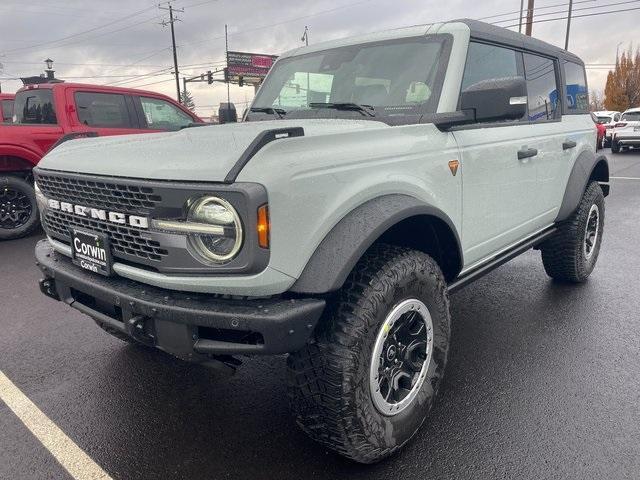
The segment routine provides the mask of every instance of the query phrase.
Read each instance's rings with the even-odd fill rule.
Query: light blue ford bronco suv
[[[63,143],[46,156],[35,171],[38,201],[47,238],[36,246],[42,292],[87,314],[108,332],[135,343],[156,347],[185,360],[232,371],[243,355],[287,354],[288,397],[298,425],[312,438],[356,462],[372,463],[399,450],[418,430],[431,409],[445,370],[450,339],[449,294],[530,248],[539,249],[546,272],[558,282],[584,282],[593,270],[601,247],[609,172],[607,160],[595,153],[596,128],[589,115],[584,63],[576,56],[538,40],[473,20],[458,21],[406,28],[300,48],[279,57],[241,123],[202,127],[155,135],[81,139]]]

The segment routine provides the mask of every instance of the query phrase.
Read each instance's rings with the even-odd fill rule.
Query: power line
[[[494,18],[508,15],[519,14],[520,10],[515,11],[507,12],[501,14],[497,14],[483,17],[475,19],[481,21]],[[538,7],[536,7],[536,11],[568,5],[568,1],[563,3],[559,3],[551,5],[545,5]],[[573,2],[574,4],[591,3],[597,0],[582,0],[577,2]]]
[[[640,0],[628,0],[622,2],[612,3],[594,6],[577,8],[572,9],[573,12],[580,11],[597,9],[628,4],[638,3]],[[552,15],[563,14],[567,11],[565,10],[560,10],[551,12],[539,13],[536,12],[541,9],[536,7],[535,18]],[[516,17],[517,18],[512,18],[500,20],[497,20],[491,23],[495,25],[501,23],[512,22],[520,19]],[[575,14],[571,16],[575,19]],[[575,5],[580,2],[574,2]],[[508,26],[503,28],[509,28]]]
[[[595,16],[604,15],[615,13],[620,13],[624,12],[640,10],[640,7],[632,7],[634,8],[621,9],[609,11],[592,13],[583,14],[577,15],[573,15],[572,18],[579,18]],[[569,17],[566,16],[562,17],[558,17],[549,19],[535,20],[530,23],[543,23],[560,20],[565,20]],[[511,24],[502,28],[509,28],[514,27],[519,25],[517,24]]]
[[[105,24],[99,25],[95,27],[60,38],[23,47],[20,47],[4,51],[5,54],[8,53],[27,50],[43,46],[50,46],[51,44],[58,43],[65,40],[73,38],[102,29],[104,28],[129,19],[133,17],[154,9],[155,9],[155,5],[132,13],[124,17],[121,17]]]
[[[362,1],[355,2],[330,9],[298,17],[292,18],[278,22],[264,25],[241,31],[229,33],[229,36],[239,35],[252,32],[271,27],[285,24],[300,20],[322,15],[347,8],[366,3],[368,3],[373,0],[360,0]],[[226,35],[211,37],[205,40],[185,43],[181,45],[193,45],[205,43],[215,40],[224,39]]]
[[[163,65],[153,64],[137,64],[137,62],[130,64],[120,64],[98,63],[82,63],[60,62],[54,62],[58,65],[79,66],[88,66],[111,67],[125,67],[135,65],[139,67],[160,67]],[[40,61],[35,62],[17,61],[9,61],[1,60],[3,64],[30,65],[40,65],[44,62]],[[169,47],[166,47],[161,50],[165,50]]]

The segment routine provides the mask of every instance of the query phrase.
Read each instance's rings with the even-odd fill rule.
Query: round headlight
[[[242,225],[238,214],[229,202],[218,197],[209,196],[198,199],[191,207],[188,213],[188,222],[213,225],[220,227],[218,232],[205,234],[201,233],[190,235],[191,244],[195,250],[206,262],[223,263],[229,261],[237,255],[242,245],[243,236]]]

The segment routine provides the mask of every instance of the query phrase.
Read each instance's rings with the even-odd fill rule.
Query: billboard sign
[[[266,76],[278,56],[272,55],[242,52],[230,51],[227,54],[227,72],[229,81],[236,82],[242,77],[244,82],[251,83],[259,83]]]

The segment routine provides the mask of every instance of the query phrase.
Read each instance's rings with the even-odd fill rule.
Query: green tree
[[[188,90],[185,90],[181,92],[180,99],[181,104],[183,105],[190,110],[195,113],[195,109],[196,107],[195,102],[192,95]]]
[[[621,111],[640,105],[640,49],[636,49],[635,56],[630,46],[628,51],[623,53],[619,58],[616,58],[616,65],[614,70],[609,71],[606,84],[604,105],[608,110]]]

